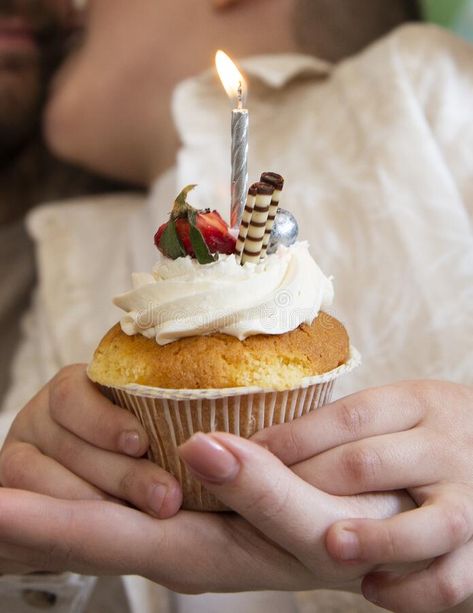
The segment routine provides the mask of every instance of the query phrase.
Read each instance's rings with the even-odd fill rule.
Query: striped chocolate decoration
[[[256,190],[255,202],[247,230],[247,232],[243,246],[243,250],[240,263],[244,264],[248,262],[257,263],[260,261],[261,254],[272,198],[275,190],[274,186],[264,182],[260,182],[252,185],[251,189]]]
[[[261,175],[260,181],[274,187],[274,192],[272,198],[263,241],[261,253],[261,259],[265,258],[269,244],[272,230],[279,205],[281,193],[284,186],[284,178],[279,174],[271,172],[266,172]]]
[[[242,220],[240,224],[238,239],[236,245],[236,251],[237,260],[241,262],[241,259],[244,247],[245,241],[255,205],[257,190],[256,183],[255,185],[250,186],[245,207],[243,211]]]

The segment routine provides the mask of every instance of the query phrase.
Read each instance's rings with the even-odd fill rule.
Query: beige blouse
[[[436,27],[415,25],[402,28],[357,56],[333,67],[311,57],[291,55],[254,58],[242,63],[250,81],[250,178],[255,181],[263,170],[282,172],[287,180],[282,206],[293,211],[319,265],[335,278],[335,314],[345,322],[355,345],[363,352],[364,365],[339,384],[337,394],[405,378],[441,378],[473,384],[473,47]],[[29,227],[37,247],[40,282],[34,306],[25,325],[25,341],[16,359],[15,380],[2,417],[4,430],[24,401],[61,366],[72,361],[87,361],[102,333],[120,316],[111,303],[111,296],[130,287],[130,271],[149,269],[155,257],[152,235],[180,188],[187,183],[200,183],[194,203],[216,207],[228,216],[230,107],[213,71],[179,85],[174,98],[174,113],[183,143],[176,167],[157,182],[147,203],[129,195],[44,206],[29,217]],[[285,611],[365,611],[376,610],[357,596],[304,593],[290,596]],[[143,582],[140,590],[128,581],[129,593],[142,601],[133,608],[138,613],[153,612],[152,600],[165,592]],[[186,598],[167,603],[168,610],[185,610]],[[251,597],[239,610],[250,610]],[[206,601],[209,612],[216,596]],[[278,598],[267,593],[268,603]]]

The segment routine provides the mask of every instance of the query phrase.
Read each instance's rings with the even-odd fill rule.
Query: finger
[[[51,458],[42,454],[36,447],[27,443],[17,443],[9,444],[2,453],[0,467],[0,481],[3,487],[23,489],[59,498],[76,499],[105,500],[109,498],[105,493],[71,472]]]
[[[320,408],[288,424],[277,425],[257,433],[250,439],[267,448],[286,465],[292,465],[334,447],[364,438],[410,429],[418,423],[423,414],[423,407],[412,390],[415,386],[415,382],[408,384],[396,384],[362,391]]]
[[[471,573],[471,561],[473,554],[473,544],[469,543],[451,553],[436,560],[426,569],[401,577],[387,573],[374,573],[366,576],[362,584],[362,590],[365,597],[372,602],[387,609],[401,613],[434,613],[451,609],[462,602],[473,593],[473,577]]]
[[[120,533],[131,533],[137,539],[139,532],[133,525],[125,525],[125,521],[129,522],[138,516],[139,512],[117,505],[105,502],[89,501],[70,501],[58,500],[29,492],[1,488],[0,493],[0,540],[2,553],[6,556],[12,557],[17,563],[30,565],[40,570],[55,572],[66,570],[85,569],[87,563],[99,565],[100,555],[104,555],[107,546],[115,555],[120,549]],[[108,560],[111,570],[118,570],[120,564],[124,565],[124,549],[120,551],[121,559],[114,555]],[[137,556],[130,545],[129,558],[136,568],[141,568]],[[144,525],[151,527],[152,518],[142,515],[141,531]],[[114,541],[118,547],[113,549]],[[119,530],[119,521],[123,524]],[[130,512],[124,514],[122,510]]]
[[[3,542],[0,546],[0,574],[30,574],[44,571],[44,554],[31,548],[14,545]],[[53,569],[48,569],[48,572],[53,572]],[[25,562],[18,562],[21,560]]]
[[[448,465],[445,456],[446,450],[439,445],[436,434],[419,427],[410,431],[374,437],[337,447],[291,467],[294,472],[304,480],[333,495],[350,495],[368,492],[394,490],[417,487],[427,483],[437,482],[443,478],[443,468]]]
[[[0,577],[3,575],[25,575],[30,574],[35,572],[34,567],[30,567],[26,565],[22,564],[18,564],[13,557],[9,557],[9,554],[5,557],[0,554]]]
[[[10,547],[19,563],[30,564],[34,562],[35,569],[56,572],[69,571],[90,575],[142,575],[177,592],[196,593],[207,591],[241,591],[242,584],[248,590],[275,589],[308,589],[313,583],[313,575],[300,564],[296,572],[288,572],[298,564],[292,556],[262,537],[238,516],[231,514],[210,514],[181,511],[177,516],[165,521],[158,521],[134,509],[99,501],[64,501],[17,490],[0,489],[0,543],[5,547]]]
[[[160,467],[145,459],[134,459],[95,447],[85,442],[69,432],[56,427],[60,432],[55,432],[49,429],[43,435],[45,440],[37,440],[40,449],[70,471],[113,497],[128,501],[136,507],[162,519],[170,517],[178,511],[182,502],[182,492],[179,484],[175,478]]]
[[[108,450],[121,452],[136,457],[142,456],[148,449],[148,439],[145,431],[136,418],[130,412],[115,405],[101,394],[96,386],[88,379],[83,365],[74,365],[61,370],[59,374],[49,383],[49,405],[51,418],[65,428],[79,437],[95,446]]]
[[[203,481],[206,487],[228,506],[236,511],[267,536],[292,552],[320,537],[327,526],[324,522],[324,507],[330,497],[310,486],[297,477],[275,457],[263,448],[244,439],[229,434],[217,433],[208,434],[198,433],[179,448],[179,453],[194,474]],[[313,515],[306,510],[316,505],[319,510],[320,524],[314,522]]]
[[[406,512],[384,520],[374,520],[368,519],[343,521],[335,524],[328,530],[326,538],[327,549],[334,559],[379,564],[383,563],[412,562],[434,558],[449,552],[466,543],[473,535],[473,505],[457,492],[450,492],[448,498],[444,496],[421,508]]]

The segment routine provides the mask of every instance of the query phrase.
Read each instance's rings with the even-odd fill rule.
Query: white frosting
[[[121,320],[122,330],[129,335],[140,333],[149,338],[155,338],[158,344],[163,345],[181,338],[218,332],[234,336],[241,340],[256,334],[281,334],[291,331],[303,323],[310,324],[321,310],[331,305],[334,293],[332,281],[324,275],[310,255],[307,242],[299,242],[289,248],[280,247],[276,253],[266,257],[261,263],[240,265],[234,255],[220,255],[218,261],[207,265],[201,265],[194,259],[187,257],[171,260],[161,257],[151,273],[136,273],[132,274],[133,290],[114,298],[114,303],[127,313]]]

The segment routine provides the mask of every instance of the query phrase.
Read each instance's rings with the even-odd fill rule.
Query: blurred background
[[[451,29],[468,40],[473,41],[473,0],[423,0],[423,12],[426,20]]]

